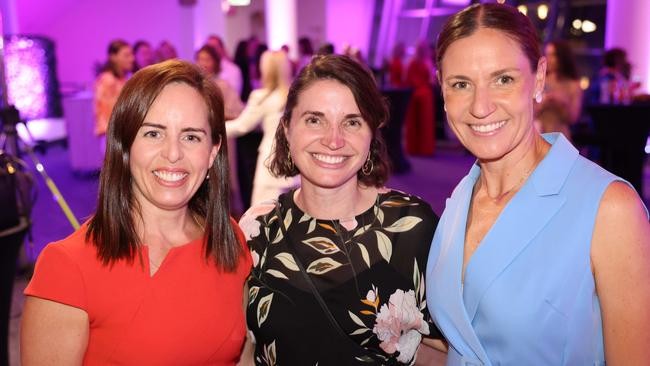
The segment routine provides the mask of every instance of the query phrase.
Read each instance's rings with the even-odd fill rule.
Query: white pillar
[[[633,66],[632,73],[633,78],[639,78],[642,83],[641,92],[650,93],[650,1],[646,0],[609,0],[607,6],[605,36],[605,49],[616,47],[626,50],[629,59]]]
[[[285,44],[289,46],[290,52],[290,57],[293,59],[297,58],[297,13],[296,8],[297,4],[297,0],[265,0],[266,25],[267,43],[270,50],[278,50]]]

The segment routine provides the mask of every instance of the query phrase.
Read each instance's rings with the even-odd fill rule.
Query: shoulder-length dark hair
[[[213,144],[221,143],[218,154],[208,172],[212,179],[205,180],[188,204],[188,208],[195,216],[205,220],[206,241],[204,247],[206,259],[212,257],[220,269],[231,272],[235,269],[242,250],[236,239],[229,215],[229,178],[226,136],[225,132],[223,99],[218,87],[195,66],[185,61],[172,60],[146,67],[134,75],[125,85],[117,101],[110,118],[108,127],[106,153],[100,177],[99,194],[96,212],[89,222],[86,240],[97,246],[97,255],[103,264],[108,265],[122,259],[132,261],[139,252],[141,241],[134,224],[134,215],[141,215],[140,207],[134,197],[130,161],[130,149],[151,105],[166,85],[173,83],[183,83],[197,90],[203,98],[208,108],[208,119]]]
[[[99,69],[99,72],[111,72],[116,78],[120,78],[124,76],[124,74],[115,63],[112,63],[111,56],[117,55],[122,48],[126,47],[130,47],[130,44],[123,40],[119,39],[110,42],[107,51],[107,60],[105,64]]]
[[[518,43],[521,49],[528,59],[533,72],[537,70],[537,66],[541,55],[539,39],[535,28],[528,17],[524,15],[515,8],[508,5],[495,3],[473,4],[455,14],[447,20],[438,37],[436,52],[436,67],[442,73],[442,61],[449,46],[457,40],[470,36],[481,28],[491,29],[501,31]]]
[[[363,174],[361,170],[357,173],[358,181],[365,186],[382,187],[389,177],[389,161],[387,156],[385,144],[378,129],[387,122],[389,114],[387,105],[377,86],[374,78],[367,69],[357,62],[346,56],[338,55],[319,55],[313,57],[309,64],[302,69],[290,87],[284,112],[276,132],[273,155],[269,164],[269,168],[273,174],[279,177],[290,177],[300,173],[294,164],[288,164],[289,150],[284,128],[289,126],[293,110],[296,106],[301,93],[314,83],[321,80],[334,80],[348,87],[352,93],[363,118],[368,124],[372,132],[372,139],[370,147],[370,158],[374,167],[368,175]]]

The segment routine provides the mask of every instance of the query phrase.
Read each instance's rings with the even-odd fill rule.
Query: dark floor
[[[430,203],[436,213],[440,214],[444,207],[444,203],[455,185],[467,172],[474,159],[453,143],[440,143],[436,155],[432,157],[409,157],[413,169],[409,173],[391,177],[387,186],[418,195]],[[82,222],[94,211],[98,186],[97,175],[90,174],[82,175],[72,172],[68,162],[68,152],[61,144],[54,144],[49,146],[45,152],[37,155],[42,162],[46,171],[58,187],[75,216]],[[50,192],[41,176],[37,176],[38,196],[32,215],[33,223],[33,247],[27,247],[27,261],[33,260],[43,247],[49,242],[61,239],[72,233],[73,229]],[[23,301],[22,291],[26,284],[26,279],[19,278],[16,282],[10,332],[11,366],[18,366],[18,327]],[[650,170],[646,169],[644,191],[650,194]]]

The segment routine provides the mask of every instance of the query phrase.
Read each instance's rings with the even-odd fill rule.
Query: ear
[[[211,167],[214,163],[215,158],[216,160],[216,156],[217,156],[221,146],[221,141],[217,142],[219,143],[213,145],[210,152],[209,163],[209,167]]]
[[[547,66],[547,62],[546,58],[542,56],[539,60],[537,65],[537,69],[535,75],[535,86],[532,97],[534,100],[536,93],[543,93],[544,89],[546,73]]]

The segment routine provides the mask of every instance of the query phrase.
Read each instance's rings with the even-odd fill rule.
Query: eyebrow
[[[490,77],[494,77],[510,72],[519,72],[520,70],[519,68],[515,67],[509,67],[511,68],[506,68],[497,70],[491,73],[490,72]],[[451,75],[444,79],[447,81],[451,79],[456,79],[469,81],[470,79],[469,77],[462,75]]]
[[[305,111],[299,116],[302,117],[306,115],[313,115],[319,117],[323,117],[325,116],[323,112],[315,111]],[[347,114],[343,117],[346,119],[353,118],[363,118],[360,114],[356,113],[350,113],[352,114]]]
[[[181,132],[193,132],[202,133],[206,135],[208,134],[205,130],[206,129],[198,128],[186,127],[181,130]],[[159,124],[147,122],[143,122],[142,126],[144,127],[144,126],[156,128],[164,130],[168,129],[167,128],[166,126]]]

